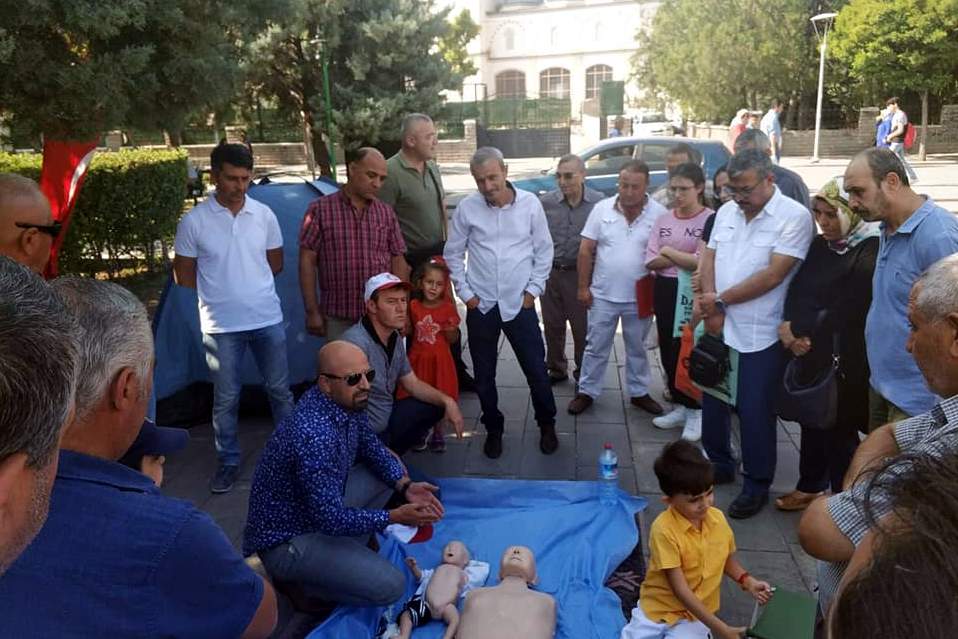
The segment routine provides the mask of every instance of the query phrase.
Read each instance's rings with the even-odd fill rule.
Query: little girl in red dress
[[[458,401],[458,381],[455,365],[449,345],[458,341],[460,318],[456,307],[449,294],[449,270],[441,256],[434,256],[421,266],[413,280],[415,289],[414,296],[409,305],[409,318],[414,337],[408,353],[410,364],[417,377]],[[434,452],[444,452],[446,447],[441,423],[437,423],[428,442],[428,448]],[[409,395],[400,387],[397,393],[397,400]]]

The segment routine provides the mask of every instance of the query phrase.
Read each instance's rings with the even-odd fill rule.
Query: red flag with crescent
[[[44,141],[42,168],[39,185],[41,190],[49,201],[54,220],[62,224],[62,230],[51,246],[51,257],[44,275],[48,278],[56,277],[58,273],[58,254],[67,233],[71,213],[87,170],[97,148],[97,140],[84,142],[53,140]]]

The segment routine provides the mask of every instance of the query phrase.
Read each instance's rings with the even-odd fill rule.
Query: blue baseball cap
[[[189,440],[189,435],[186,430],[179,428],[160,427],[150,420],[145,420],[136,439],[128,450],[118,462],[130,466],[138,466],[142,457],[146,455],[165,456],[184,448]]]

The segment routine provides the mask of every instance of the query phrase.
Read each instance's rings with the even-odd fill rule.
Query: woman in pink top
[[[657,219],[653,226],[646,251],[646,267],[655,273],[653,300],[662,363],[668,378],[668,385],[674,407],[673,411],[652,420],[656,427],[665,429],[683,426],[682,438],[697,442],[701,436],[701,409],[697,402],[675,388],[675,376],[681,340],[673,336],[679,269],[690,272],[697,267],[698,242],[701,237],[706,220],[712,211],[704,203],[705,176],[700,166],[692,162],[678,165],[670,174],[669,185],[675,208]]]

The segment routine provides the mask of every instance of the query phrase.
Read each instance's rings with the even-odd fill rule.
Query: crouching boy
[[[667,444],[653,466],[668,508],[654,520],[650,533],[650,559],[647,574],[641,587],[639,603],[633,610],[630,622],[622,631],[620,639],[731,639],[741,637],[746,629],[731,627],[716,616],[720,606],[720,587],[723,574],[735,581],[761,603],[768,602],[772,592],[769,584],[752,577],[736,559],[734,536],[722,512],[713,506],[713,473],[711,464],[694,444],[683,439]]]

